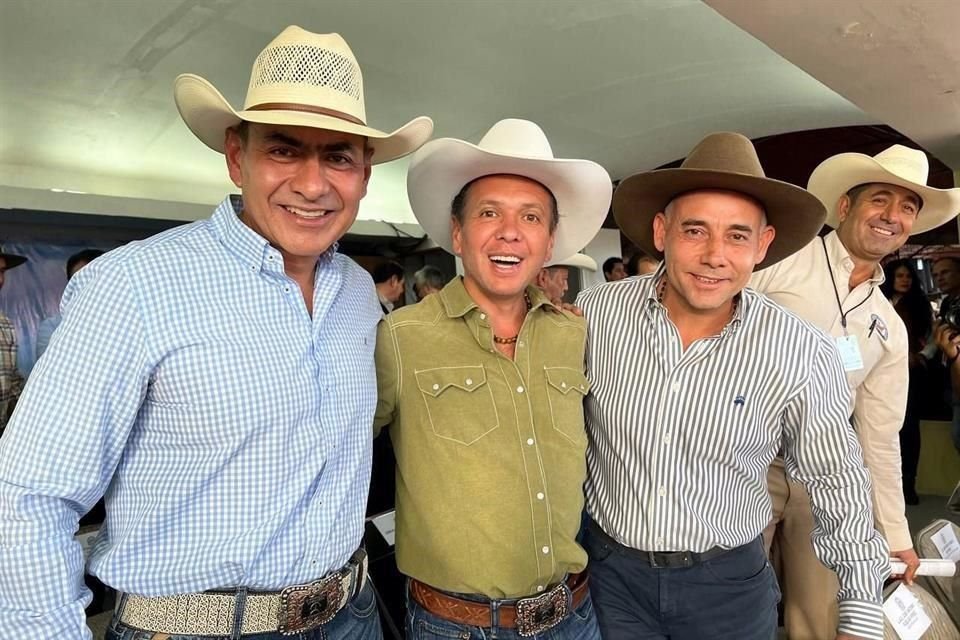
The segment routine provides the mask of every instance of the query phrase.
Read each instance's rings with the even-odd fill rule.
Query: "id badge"
[[[838,349],[845,372],[849,372],[858,371],[864,368],[864,365],[856,336],[845,335],[836,337],[836,345]]]

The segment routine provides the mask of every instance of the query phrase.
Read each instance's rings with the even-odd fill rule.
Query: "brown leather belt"
[[[555,626],[584,602],[588,593],[587,571],[569,576],[567,580],[538,596],[501,602],[497,610],[497,621],[493,620],[494,610],[489,603],[464,599],[436,589],[414,579],[410,580],[410,595],[420,606],[433,615],[458,624],[486,628],[495,627],[507,629],[516,629],[521,636],[531,636],[545,631]],[[571,598],[568,604],[567,590],[571,591]]]

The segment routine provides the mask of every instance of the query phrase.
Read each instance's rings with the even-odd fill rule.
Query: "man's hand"
[[[583,313],[582,309],[575,305],[570,303],[563,302],[561,305],[562,309],[571,313],[579,317],[583,317]]]
[[[907,565],[907,569],[902,578],[908,585],[912,585],[915,574],[920,565],[920,560],[913,548],[904,550],[891,552],[891,556],[898,559]],[[891,577],[900,577],[898,574]]]
[[[960,332],[948,325],[939,321],[934,324],[933,336],[934,340],[949,362],[955,360],[960,350]]]

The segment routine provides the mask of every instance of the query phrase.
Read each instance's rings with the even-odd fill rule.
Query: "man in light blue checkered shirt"
[[[174,96],[185,123],[205,144],[225,154],[230,176],[243,194],[225,199],[211,217],[123,247],[96,261],[70,282],[62,303],[63,320],[32,376],[0,446],[0,638],[90,638],[84,619],[83,553],[73,538],[79,517],[105,494],[107,518],[89,559],[88,571],[122,594],[108,636],[115,639],[168,634],[180,637],[279,639],[285,632],[332,640],[380,638],[379,623],[360,545],[370,472],[371,426],[376,400],[373,348],[380,312],[370,276],[335,247],[355,219],[373,164],[397,158],[418,148],[433,131],[429,118],[417,118],[391,135],[365,126],[361,73],[347,44],[336,34],[318,35],[290,26],[255,61],[244,110],[236,113],[211,84],[192,74],[177,77]]]

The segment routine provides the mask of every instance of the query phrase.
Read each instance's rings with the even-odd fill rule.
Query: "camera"
[[[941,303],[939,314],[939,318],[942,322],[950,327],[954,332],[960,332],[960,296],[947,296]]]

